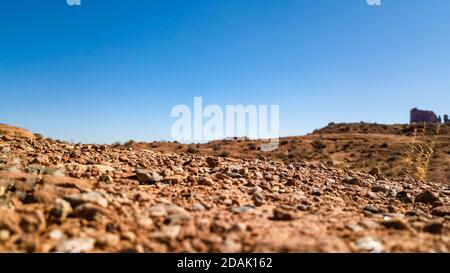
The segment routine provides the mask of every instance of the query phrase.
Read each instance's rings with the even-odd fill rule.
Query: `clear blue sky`
[[[176,104],[192,105],[194,96],[203,96],[204,104],[280,104],[281,135],[305,134],[330,122],[352,122],[407,123],[412,106],[434,110],[439,114],[450,113],[450,0],[382,0],[382,6],[370,7],[364,0],[83,0],[80,7],[69,7],[64,0],[3,0],[0,5],[0,122],[21,126],[50,137],[77,142],[108,142],[129,140],[170,140],[170,128],[174,119],[170,117],[171,108]]]

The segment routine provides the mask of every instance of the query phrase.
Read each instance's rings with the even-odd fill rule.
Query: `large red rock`
[[[438,122],[439,120],[436,114],[432,111],[422,110],[415,108],[413,108],[410,113],[410,123],[424,123],[422,122],[433,123]]]

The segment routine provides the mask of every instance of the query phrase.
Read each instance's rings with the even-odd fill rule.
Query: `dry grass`
[[[405,169],[405,173],[415,178],[423,181],[427,179],[429,167],[432,159],[435,152],[436,147],[436,143],[439,137],[441,125],[438,124],[432,135],[427,135],[427,128],[425,122],[422,129],[420,130],[416,127],[414,130],[411,142],[407,149],[406,155],[404,159]]]

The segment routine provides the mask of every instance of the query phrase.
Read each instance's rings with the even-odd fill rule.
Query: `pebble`
[[[419,210],[411,210],[407,212],[406,211],[406,215],[412,217],[420,216],[424,214]]]
[[[364,230],[364,228],[357,224],[346,224],[345,227],[354,232],[359,232]]]
[[[145,217],[140,217],[137,219],[137,223],[139,227],[145,228],[147,229],[153,226],[153,220],[149,218]]]
[[[200,203],[195,203],[192,207],[192,211],[204,211],[206,209],[205,206]]]
[[[97,215],[103,213],[102,207],[100,207],[94,204],[90,203],[86,203],[78,206],[74,209],[73,214],[76,217],[85,219],[89,221],[91,221],[95,220]]]
[[[343,182],[350,185],[356,185],[361,186],[363,184],[361,180],[359,178],[355,178],[348,176],[343,179]]]
[[[320,196],[322,195],[322,191],[318,188],[313,188],[311,192],[312,195],[315,196]]]
[[[272,219],[274,220],[281,221],[290,221],[295,220],[295,214],[291,211],[280,208],[275,208],[273,211],[273,215]]]
[[[255,206],[261,206],[265,204],[265,198],[263,194],[261,193],[256,193],[252,195],[252,199],[254,203]]]
[[[391,218],[389,219],[383,220],[381,224],[385,227],[391,229],[403,230],[408,229],[408,226],[406,222],[399,218]]]
[[[212,186],[214,183],[212,179],[208,177],[201,177],[198,181],[198,183],[199,185]]]
[[[163,217],[167,216],[167,212],[164,206],[162,205],[156,205],[149,208],[149,210],[150,216],[155,217]]]
[[[381,174],[381,170],[377,167],[372,169],[369,171],[369,174],[375,176],[379,176]]]
[[[168,181],[172,183],[173,184],[177,184],[182,182],[186,177],[183,175],[179,174],[175,174],[173,175],[167,176],[163,178],[163,181]]]
[[[6,191],[6,186],[1,185],[0,188],[0,197],[4,195],[5,195]]]
[[[435,207],[431,212],[431,214],[438,216],[444,217],[446,216],[450,216],[450,206],[438,206],[440,207]]]
[[[170,220],[171,221],[185,221],[190,219],[191,217],[189,213],[183,208],[173,204],[163,204],[161,205],[157,205],[150,207],[149,211],[150,215],[150,216],[157,217],[165,217],[165,218]]]
[[[0,149],[0,154],[7,154],[11,152],[11,148],[7,146],[1,146]]]
[[[255,209],[254,208],[253,206],[242,206],[238,207],[234,207],[230,208],[230,210],[231,212],[239,214],[240,213],[246,213],[251,211]]]
[[[100,192],[89,192],[87,193],[75,194],[64,197],[66,198],[64,199],[71,203],[71,205],[75,207],[81,204],[89,203],[98,205],[102,207],[106,207],[108,206],[108,202],[103,196]]]
[[[159,182],[163,180],[163,177],[156,171],[139,169],[135,171],[136,177],[139,182],[143,184],[153,184],[157,182]]]
[[[439,201],[439,197],[438,197],[433,193],[430,191],[425,191],[416,196],[415,201],[417,203],[433,204],[434,203],[438,201]]]
[[[120,236],[119,236],[115,234],[109,233],[99,237],[96,243],[103,247],[110,246],[116,246],[120,241]]]
[[[163,226],[160,231],[157,231],[150,234],[150,238],[154,239],[167,240],[173,240],[177,238],[181,230],[181,226],[177,225],[172,225],[170,226]]]
[[[356,245],[359,250],[359,251],[366,252],[375,253],[379,253],[383,252],[384,248],[384,246],[382,242],[371,237],[361,237],[363,238],[359,238],[356,242]]]
[[[372,186],[371,189],[374,192],[381,192],[385,193],[389,191],[389,188],[387,186],[383,185],[374,185],[376,186]]]
[[[53,239],[54,240],[58,240],[58,241],[62,239],[65,235],[61,230],[57,229],[54,230],[49,233],[49,238]]]
[[[79,237],[81,238],[68,239],[61,241],[58,245],[56,249],[56,252],[63,253],[75,253],[88,252],[93,250],[95,245],[96,240],[94,238],[88,237]]]
[[[428,221],[423,228],[423,231],[434,234],[441,234],[443,230],[444,226],[443,222],[439,220],[430,220],[432,221]]]
[[[366,197],[367,197],[373,200],[379,199],[380,197],[377,193],[373,192],[368,192],[366,193]]]
[[[366,211],[377,214],[377,213],[381,213],[381,210],[377,207],[372,205],[368,205],[364,207],[364,211]]]
[[[6,241],[10,238],[11,232],[7,229],[0,229],[0,242],[2,242]]]
[[[70,203],[61,198],[57,198],[54,203],[53,207],[50,214],[52,219],[58,221],[64,221],[67,217],[73,211]]]
[[[400,191],[402,192],[398,192],[395,196],[396,196],[396,198],[405,203],[411,203],[412,201],[411,197],[410,197],[408,192],[404,191]]]

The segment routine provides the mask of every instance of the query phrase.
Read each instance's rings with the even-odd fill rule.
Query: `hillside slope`
[[[407,152],[412,143],[423,143],[427,140],[432,139],[436,129],[436,125],[430,124],[426,125],[425,136],[413,137],[416,127],[419,135],[423,129],[423,125],[385,125],[361,123],[353,124],[332,124],[309,135],[281,138],[279,148],[273,152],[263,152],[258,149],[264,141],[240,139],[214,141],[206,144],[188,145],[164,142],[142,143],[132,143],[127,146],[136,149],[148,149],[163,152],[187,152],[205,155],[225,156],[243,158],[268,158],[275,161],[287,163],[310,162],[319,162],[329,166],[368,172],[377,168],[385,175],[394,177],[404,174],[405,161],[408,157]],[[442,125],[436,141],[436,148],[429,169],[427,179],[439,183],[450,183],[450,124]]]
[[[25,129],[9,125],[0,123],[0,135],[4,135],[13,137],[28,138],[35,138],[35,135],[31,132]]]

